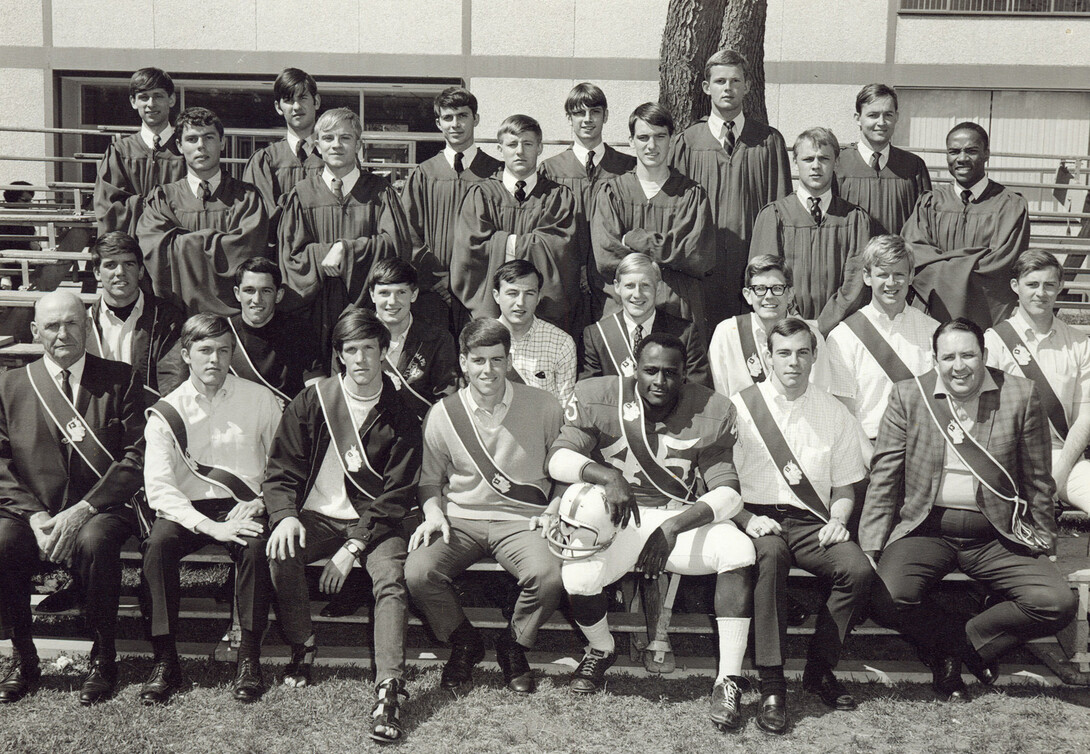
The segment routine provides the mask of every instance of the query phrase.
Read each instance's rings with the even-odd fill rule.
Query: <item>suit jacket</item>
[[[399,357],[398,362],[394,365],[401,376],[417,392],[433,404],[457,389],[460,370],[453,339],[447,330],[435,327],[418,316],[414,316]],[[419,401],[407,403],[413,407],[415,411]],[[418,418],[423,421],[423,413],[418,413]]]
[[[946,442],[927,409],[926,403],[913,379],[894,384],[879,430],[871,469],[871,476],[860,523],[860,545],[864,551],[874,552],[911,533],[927,518],[940,490]],[[1014,478],[1023,499],[1029,502],[1030,522],[1047,541],[1057,536],[1053,499],[1056,487],[1051,476],[1051,448],[1048,424],[1032,381],[988,368],[998,390],[981,392],[973,434]],[[978,485],[977,504],[1001,537],[1021,545],[1011,534],[1012,504]],[[934,391],[938,374],[933,370],[920,378],[925,390]]]
[[[700,333],[693,323],[672,315],[657,308],[652,332],[662,332],[679,337],[686,346],[687,354],[687,381],[708,387],[712,387],[706,346]],[[616,371],[604,343],[596,323],[584,328],[582,342],[584,351],[578,380],[599,376],[617,375]]]
[[[188,370],[180,356],[180,336],[185,317],[182,311],[164,300],[144,291],[144,308],[133,333],[133,356],[132,367],[144,385],[160,395],[166,395],[187,378]],[[91,323],[101,338],[99,318],[103,304],[101,297],[91,305],[89,312]],[[87,343],[93,349],[93,339]]]
[[[400,530],[401,522],[416,504],[422,454],[421,424],[402,402],[388,375],[382,375],[382,394],[361,428],[363,448],[369,463],[384,478],[384,490],[374,501],[370,500],[345,480],[350,501],[361,517],[349,530],[349,536],[370,544]],[[286,408],[273,441],[262,490],[271,530],[284,518],[299,515],[313,486],[332,439],[318,399],[317,383],[306,387]]]
[[[74,452],[68,465],[60,431],[46,415],[33,389],[25,366],[0,374],[0,515],[28,519],[32,514],[44,511],[53,515],[83,499],[99,510],[126,504],[142,485],[144,411],[148,402],[140,379],[128,365],[87,354],[75,407],[115,460],[101,480]]]

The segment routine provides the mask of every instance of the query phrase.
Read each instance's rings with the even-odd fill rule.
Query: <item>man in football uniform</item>
[[[606,587],[633,569],[655,578],[667,570],[682,575],[718,574],[715,604],[720,641],[719,670],[711,699],[711,719],[719,728],[734,730],[741,726],[739,676],[750,624],[750,567],[755,562],[752,542],[728,520],[741,509],[738,479],[732,460],[734,411],[726,398],[709,389],[686,381],[686,348],[676,336],[652,331],[635,347],[636,375],[594,378],[578,383],[566,410],[564,427],[550,450],[547,467],[552,478],[567,483],[586,482],[601,485],[615,525],[621,526],[609,547],[563,563],[562,576],[575,619],[588,641],[588,648],[572,679],[572,690],[584,694],[601,688],[605,671],[615,662],[614,640],[608,628]]]

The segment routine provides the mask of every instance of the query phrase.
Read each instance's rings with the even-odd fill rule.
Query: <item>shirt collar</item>
[[[933,393],[936,398],[948,397],[949,392],[937,367],[935,367],[937,378],[935,387]],[[986,371],[984,380],[980,390],[973,398],[977,398],[985,392],[998,390],[999,389],[989,371]],[[955,396],[950,395],[951,399],[958,400]]]
[[[1043,335],[1039,335],[1032,323],[1024,314],[1020,306],[1015,308],[1015,312],[1011,315],[1010,320],[1015,330],[1019,335],[1028,340],[1043,340],[1056,332],[1058,319],[1053,315],[1052,326],[1048,333]]]
[[[406,327],[402,333],[401,332],[400,340],[397,342],[399,346],[403,345],[407,337],[409,332],[412,328],[413,322],[413,315],[410,310]],[[391,332],[391,343],[395,342],[392,339],[393,337]]]
[[[199,187],[202,180],[193,173],[187,172],[186,179],[194,195],[200,198]],[[218,172],[207,180],[211,188],[212,195],[217,191],[222,179],[222,172]]]
[[[224,384],[216,394],[216,399],[221,400],[228,399],[233,395],[235,387],[235,383],[239,378],[232,374],[228,373]],[[193,397],[203,399],[205,395],[195,385],[195,378],[192,374],[183,382],[183,387]]]
[[[478,147],[474,144],[462,151],[463,157],[463,169],[468,169],[472,163],[478,151]],[[455,157],[457,153],[448,143],[442,152],[453,170]]]
[[[889,316],[872,301],[864,307],[872,319],[877,321],[894,323],[903,320],[906,316],[907,311],[909,307],[907,302],[900,312],[892,317]]]
[[[766,396],[772,399],[775,404],[781,407],[789,410],[798,407],[802,407],[808,399],[810,393],[809,384],[807,386],[807,390],[798,398],[794,400],[789,400],[786,396],[784,387],[774,372],[770,372],[769,379],[765,381],[766,389]]]
[[[138,321],[143,312],[145,299],[142,291],[138,291],[138,296],[129,317],[126,321]],[[117,317],[104,300],[100,300],[100,315],[107,317],[114,322],[122,323],[122,320]]]
[[[502,398],[492,413],[501,407],[505,408],[509,408],[514,390],[511,381],[505,378],[505,384],[504,393]],[[472,413],[483,409],[478,405],[473,396],[472,388],[467,384],[464,389],[468,405]]]
[[[644,329],[644,337],[652,331],[655,319],[657,315],[657,310],[653,309],[649,318],[641,323]],[[637,323],[629,316],[627,312],[622,309],[622,315],[626,329],[631,339],[631,333],[633,333]]]
[[[577,141],[572,143],[572,150],[576,158],[581,164],[585,165],[587,155],[590,150]],[[600,141],[597,145],[592,148],[595,154],[595,167],[599,164],[604,156],[606,147],[604,141]]]
[[[722,141],[722,129],[726,122],[713,109],[708,118],[708,126],[714,138],[718,141]],[[733,130],[736,140],[739,139],[745,124],[745,118],[744,113],[740,112],[733,120]]]
[[[353,189],[360,177],[361,173],[359,167],[353,167],[352,171],[341,178],[342,184],[341,190],[343,195],[347,196]],[[331,192],[333,191],[332,180],[336,177],[327,166],[322,173],[322,179]]]
[[[145,123],[141,123],[140,136],[149,149],[154,149],[154,137],[158,135],[160,139],[160,147],[164,147],[174,133],[174,128],[169,123],[157,134],[151,130]]]
[[[532,336],[539,321],[537,317],[535,316],[532,321],[530,326],[523,335],[515,341],[513,330],[512,332],[511,330],[513,342],[521,342],[528,339]],[[500,321],[510,330],[510,328],[506,322],[501,319]]]
[[[967,189],[972,193],[973,201],[979,201],[991,181],[986,174],[976,183]],[[960,197],[962,193],[966,189],[954,180],[953,187],[956,195]]]
[[[80,382],[86,362],[86,351],[78,360],[68,367],[70,378],[70,384],[74,389]],[[54,381],[59,381],[59,377],[62,369],[47,353],[43,357],[46,370]]]
[[[857,150],[867,165],[870,165],[872,156],[875,152],[864,139],[860,139],[857,143]],[[891,145],[887,143],[885,147],[877,153],[881,155],[880,163],[880,167],[885,167],[888,163]]]
[[[809,199],[812,195],[805,186],[800,183],[795,192],[804,209],[809,212],[810,208]],[[820,200],[820,205],[822,212],[827,212],[831,203],[832,195],[831,183],[827,190],[818,196]]]
[[[516,189],[516,182],[519,180],[524,180],[526,185],[524,189],[527,196],[532,192],[538,181],[538,177],[536,171],[524,179],[518,179],[505,167],[503,171],[503,175],[502,180],[505,187],[513,197]]]
[[[314,152],[316,149],[316,145],[313,139],[313,136],[305,139],[302,139],[289,131],[286,135],[286,139],[288,143],[289,147],[293,154],[297,153],[299,143],[302,142],[306,144],[308,152]]]

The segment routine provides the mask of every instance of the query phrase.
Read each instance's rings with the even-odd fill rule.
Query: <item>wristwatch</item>
[[[344,548],[357,560],[363,555],[364,550],[352,541],[348,541],[344,544]]]

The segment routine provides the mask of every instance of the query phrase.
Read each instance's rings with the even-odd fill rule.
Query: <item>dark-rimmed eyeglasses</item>
[[[763,297],[770,291],[776,296],[780,296],[784,294],[789,286],[784,284],[766,285],[756,284],[747,287],[748,290],[758,297]]]

